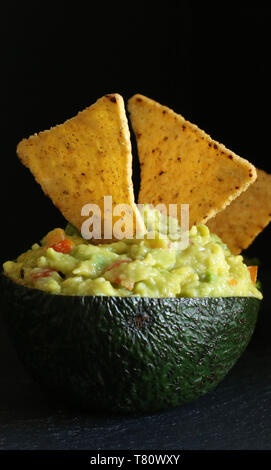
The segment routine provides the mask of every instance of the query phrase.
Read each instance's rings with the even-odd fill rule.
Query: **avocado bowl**
[[[193,400],[211,390],[222,380],[244,351],[254,330],[261,301],[253,297],[154,298],[144,297],[76,296],[55,295],[19,285],[2,273],[2,314],[19,357],[27,370],[44,389],[74,406],[88,410],[106,410],[119,413],[157,411],[180,405]]]

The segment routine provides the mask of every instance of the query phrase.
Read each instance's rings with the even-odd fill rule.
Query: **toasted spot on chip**
[[[257,169],[257,180],[244,192],[227,207],[207,223],[210,230],[220,236],[227,245],[233,254],[238,254],[249,246],[257,236],[271,221],[271,175],[261,170]]]
[[[136,219],[138,220],[138,226],[144,227],[141,217],[134,202],[132,179],[132,160],[130,135],[122,96],[115,94],[110,94],[101,98],[94,104],[62,124],[22,140],[17,147],[17,153],[23,164],[28,167],[44,191],[68,221],[80,230],[82,222],[87,218],[81,216],[81,209],[86,204],[97,204],[101,210],[102,222],[104,222],[103,206],[104,202],[104,196],[112,196],[113,211],[116,204],[129,204],[132,208],[133,215],[130,226],[125,228],[125,233],[135,233]],[[113,224],[119,217],[113,219]]]
[[[197,127],[170,109],[142,95],[135,95],[129,100],[128,107],[134,132],[141,135],[140,140],[137,140],[137,144],[141,168],[141,183],[139,197],[139,203],[157,203],[162,200],[164,204],[181,203],[190,205],[190,221],[197,224],[208,220],[226,207],[230,202],[241,194],[256,178],[256,170],[248,161],[234,154]],[[154,178],[156,174],[164,174],[157,185]]]

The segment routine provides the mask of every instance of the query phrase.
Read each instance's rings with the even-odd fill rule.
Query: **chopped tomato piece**
[[[126,279],[121,279],[118,277],[114,278],[116,279],[111,280],[111,282],[118,284],[127,289],[132,291],[134,287],[134,282],[129,280],[130,279],[124,280]],[[123,260],[118,260],[111,264],[105,271],[109,271],[123,263],[131,263],[132,261],[133,260],[125,259]]]
[[[228,281],[231,286],[233,286],[237,285],[238,281],[235,279],[233,278]]]
[[[65,254],[71,253],[70,252],[74,246],[74,244],[70,239],[67,239],[60,241],[50,246],[56,251]]]
[[[46,237],[46,248],[48,248],[57,243],[65,239],[65,233],[63,229],[57,228],[48,233]]]
[[[248,266],[248,269],[250,273],[251,279],[254,285],[255,285],[257,279],[258,267],[259,266]]]
[[[117,278],[113,281],[111,282],[118,284],[127,289],[131,291],[133,290],[134,286],[134,282],[127,279],[127,280],[122,279],[118,278]]]
[[[41,270],[40,271],[33,274],[32,276],[33,280],[36,280],[42,277],[49,277],[52,272],[56,272],[56,269],[46,268]]]
[[[105,271],[109,271],[114,268],[118,266],[123,263],[129,263],[133,261],[128,259],[126,260],[118,260],[116,261],[107,268],[106,269]]]

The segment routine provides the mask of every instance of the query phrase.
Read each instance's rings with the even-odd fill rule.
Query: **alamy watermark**
[[[176,249],[185,249],[189,243],[189,204],[169,204],[168,206],[164,204],[148,205],[151,210],[144,210],[144,204],[137,204],[136,209],[128,204],[119,204],[112,208],[112,196],[104,196],[104,202],[103,215],[100,207],[95,204],[86,204],[82,207],[81,216],[86,217],[81,226],[81,234],[84,239],[91,240],[110,240],[114,239],[118,240],[127,239],[144,239],[142,238],[153,239],[157,238],[162,239],[169,238]],[[177,221],[178,217],[178,210],[181,221],[179,225]],[[144,219],[144,225],[142,222],[142,215]]]

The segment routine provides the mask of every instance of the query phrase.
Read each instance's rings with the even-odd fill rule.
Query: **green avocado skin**
[[[66,296],[54,295],[18,285],[2,274],[2,313],[19,356],[26,368],[43,387],[64,401],[88,410],[108,410],[119,413],[136,412],[151,412],[177,406],[193,400],[211,390],[220,382],[235,363],[246,347],[254,330],[261,301],[253,297],[217,298],[148,298],[132,297],[128,298],[93,296]]]

